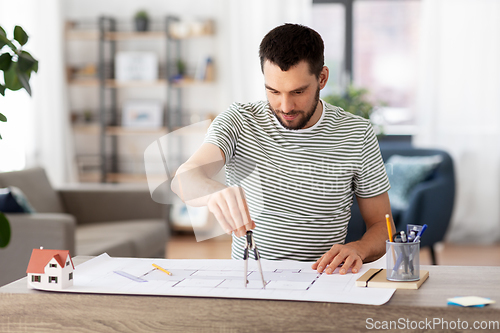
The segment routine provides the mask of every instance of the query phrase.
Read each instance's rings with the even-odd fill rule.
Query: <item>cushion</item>
[[[442,157],[439,155],[425,156],[410,156],[392,155],[387,161],[385,165],[391,186],[391,188],[388,192],[392,208],[403,210],[407,208],[409,203],[409,197],[412,189],[419,183],[427,179],[442,161]]]
[[[76,231],[76,255],[92,256],[99,255],[105,252],[112,257],[140,257],[145,258],[157,256],[160,252],[164,253],[167,240],[167,222],[162,219],[156,219],[154,220],[135,220],[100,223],[90,223],[78,227]]]
[[[0,211],[4,213],[35,213],[34,209],[28,201],[24,194],[18,187],[9,187],[0,189]]]
[[[39,167],[18,171],[4,172],[0,172],[0,184],[4,187],[14,186],[22,190],[25,195],[38,213],[64,213],[64,211],[59,195],[52,187],[44,169]]]

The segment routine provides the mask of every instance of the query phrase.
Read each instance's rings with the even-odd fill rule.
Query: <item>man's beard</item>
[[[315,97],[314,102],[309,111],[296,110],[295,109],[285,115],[294,115],[299,114],[303,115],[302,119],[297,125],[293,126],[288,125],[285,120],[279,117],[278,114],[285,114],[281,110],[275,110],[268,101],[269,107],[277,119],[283,127],[289,130],[298,130],[304,128],[314,114],[319,101],[320,89],[318,85]]]

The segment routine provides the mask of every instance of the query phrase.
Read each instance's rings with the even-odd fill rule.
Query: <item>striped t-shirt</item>
[[[344,243],[354,193],[360,198],[368,198],[387,192],[390,187],[376,138],[369,121],[321,101],[324,107],[320,120],[310,128],[289,131],[280,124],[265,101],[247,104],[233,103],[229,109],[217,116],[209,128],[204,141],[218,146],[224,153],[226,161],[226,186],[243,186],[252,219],[255,223],[254,238],[262,258],[274,260],[290,260],[315,261],[335,244]],[[242,259],[245,237],[237,238],[233,233],[232,254],[233,259]]]

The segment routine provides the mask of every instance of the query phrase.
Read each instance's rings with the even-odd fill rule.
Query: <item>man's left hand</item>
[[[349,244],[344,245],[340,244],[335,244],[334,246],[312,265],[312,269],[316,270],[320,273],[324,272],[327,274],[332,274],[339,265],[343,263],[342,267],[340,267],[339,272],[342,275],[347,273],[350,267],[353,274],[354,273],[358,273],[361,267],[362,267],[363,261],[357,249],[353,246]]]

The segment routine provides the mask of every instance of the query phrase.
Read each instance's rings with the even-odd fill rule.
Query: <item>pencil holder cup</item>
[[[415,281],[420,279],[420,266],[419,259],[420,241],[405,243],[396,243],[387,241],[386,244],[387,276],[387,280],[396,281]]]

